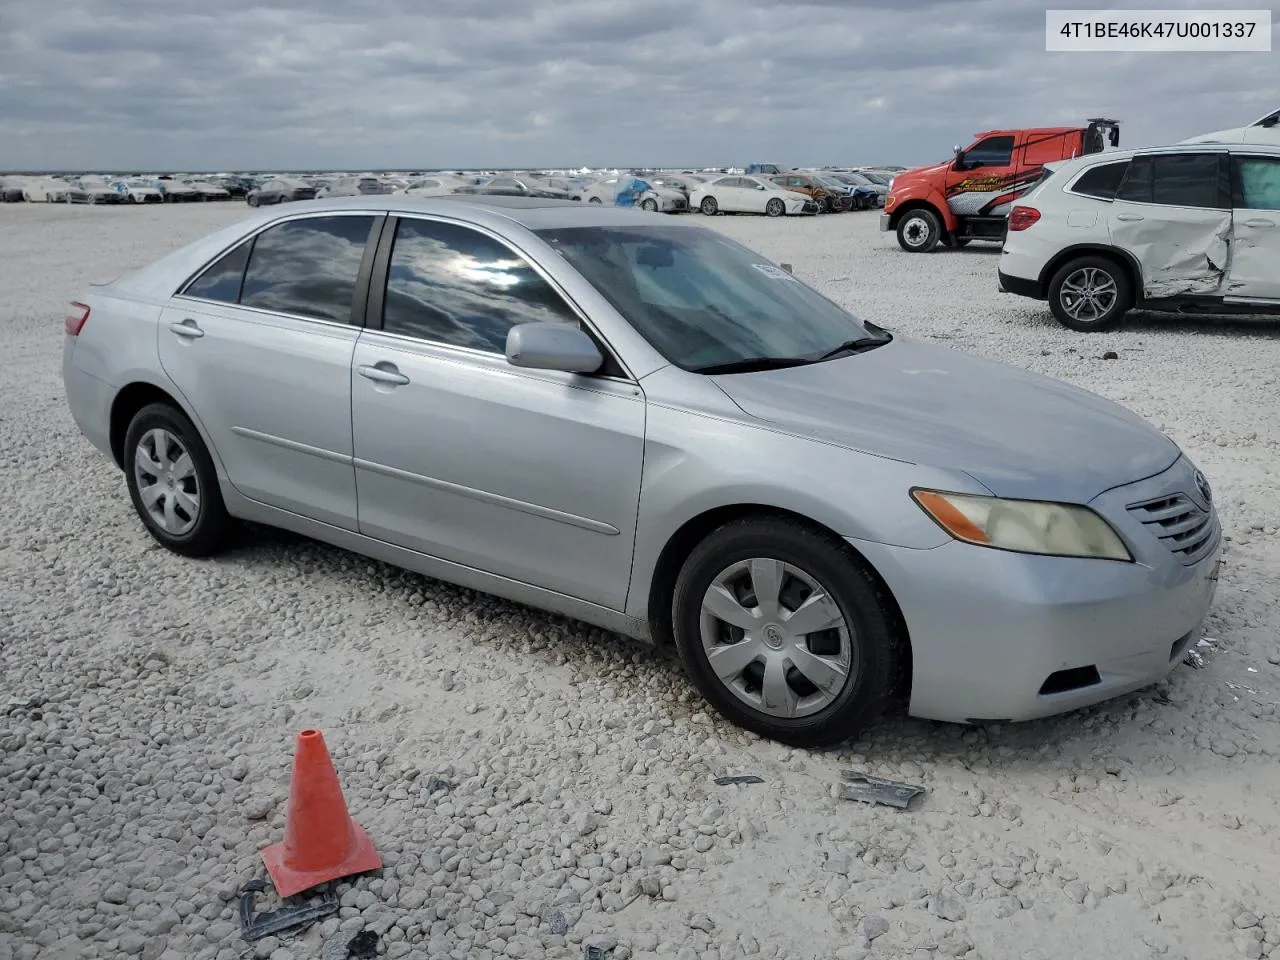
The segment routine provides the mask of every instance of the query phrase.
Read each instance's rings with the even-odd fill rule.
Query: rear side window
[[[1199,208],[1227,209],[1229,205],[1229,178],[1226,155],[1214,153],[1184,153],[1137,157],[1133,159],[1116,195],[1116,199],[1164,205]]]
[[[255,239],[244,280],[240,304],[266,310],[343,323],[350,322],[358,274],[374,218],[370,216],[327,216],[286,222],[265,231]]]
[[[1105,200],[1113,200],[1129,166],[1129,161],[1123,161],[1098,165],[1086,171],[1072,184],[1071,192]]]
[[[435,221],[400,219],[389,265],[383,314],[384,331],[446,344],[503,354],[510,327],[526,322],[564,322],[579,325],[579,320],[560,295],[519,255],[500,242],[471,228]]]
[[[239,301],[245,269],[252,244],[251,240],[240,244],[214,262],[182,291],[184,295],[219,302],[234,304]]]

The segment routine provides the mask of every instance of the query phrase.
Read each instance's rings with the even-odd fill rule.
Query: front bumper
[[[882,232],[887,232],[892,230],[891,221],[891,215],[887,213],[881,213],[879,219],[879,230]]]
[[[880,573],[902,609],[911,641],[913,666],[910,712],[919,717],[952,722],[1028,720],[1084,707],[1145,687],[1165,677],[1195,643],[1216,591],[1221,536],[1214,510],[1208,508],[1212,537],[1192,563],[1177,555],[1129,510],[1129,506],[1176,494],[1194,497],[1194,467],[1184,457],[1159,476],[1111,490],[1091,503],[1117,528],[1137,559],[1132,563],[1025,555],[953,542],[928,551],[850,541]]]

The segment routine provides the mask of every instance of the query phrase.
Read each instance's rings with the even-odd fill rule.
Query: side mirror
[[[548,322],[533,322],[515,325],[508,332],[505,350],[506,359],[514,366],[533,369],[556,370],[569,373],[588,374],[598,371],[605,360],[593,340],[578,327],[568,323]]]

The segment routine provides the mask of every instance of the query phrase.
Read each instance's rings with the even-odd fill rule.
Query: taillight
[[[78,336],[90,314],[90,306],[79,302],[73,302],[64,322],[65,332],[71,336]]]
[[[1026,206],[1018,206],[1013,208],[1009,218],[1008,227],[1009,231],[1019,231],[1027,229],[1038,221],[1042,215],[1037,208]]]

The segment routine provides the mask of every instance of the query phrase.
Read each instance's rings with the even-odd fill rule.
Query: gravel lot
[[[829,753],[794,751],[743,734],[702,709],[670,657],[601,633],[276,532],[252,531],[241,548],[214,562],[183,561],[154,545],[130,510],[122,475],[83,441],[66,410],[60,382],[61,317],[86,280],[114,277],[247,212],[234,204],[132,209],[0,206],[0,646],[0,957],[311,958],[369,927],[389,958],[579,957],[592,935],[616,944],[611,958],[1016,958],[1280,957],[1280,621],[1276,492],[1280,485],[1279,324],[1143,318],[1112,334],[1086,336],[1061,329],[1041,306],[996,293],[992,248],[909,256],[878,231],[874,212],[790,221],[722,217],[708,222],[783,262],[864,317],[902,331],[1062,377],[1121,401],[1163,427],[1212,477],[1230,541],[1202,669],[1178,668],[1167,683],[1085,712],[1025,725],[970,730],[890,716],[859,742]],[[233,892],[260,869],[258,848],[281,838],[294,734],[309,724],[323,728],[355,817],[375,838],[386,869],[342,887],[341,915],[300,934],[248,945],[238,938]],[[928,787],[909,813],[832,799],[839,769],[852,766]],[[763,785],[714,787],[715,775],[759,774]]]

